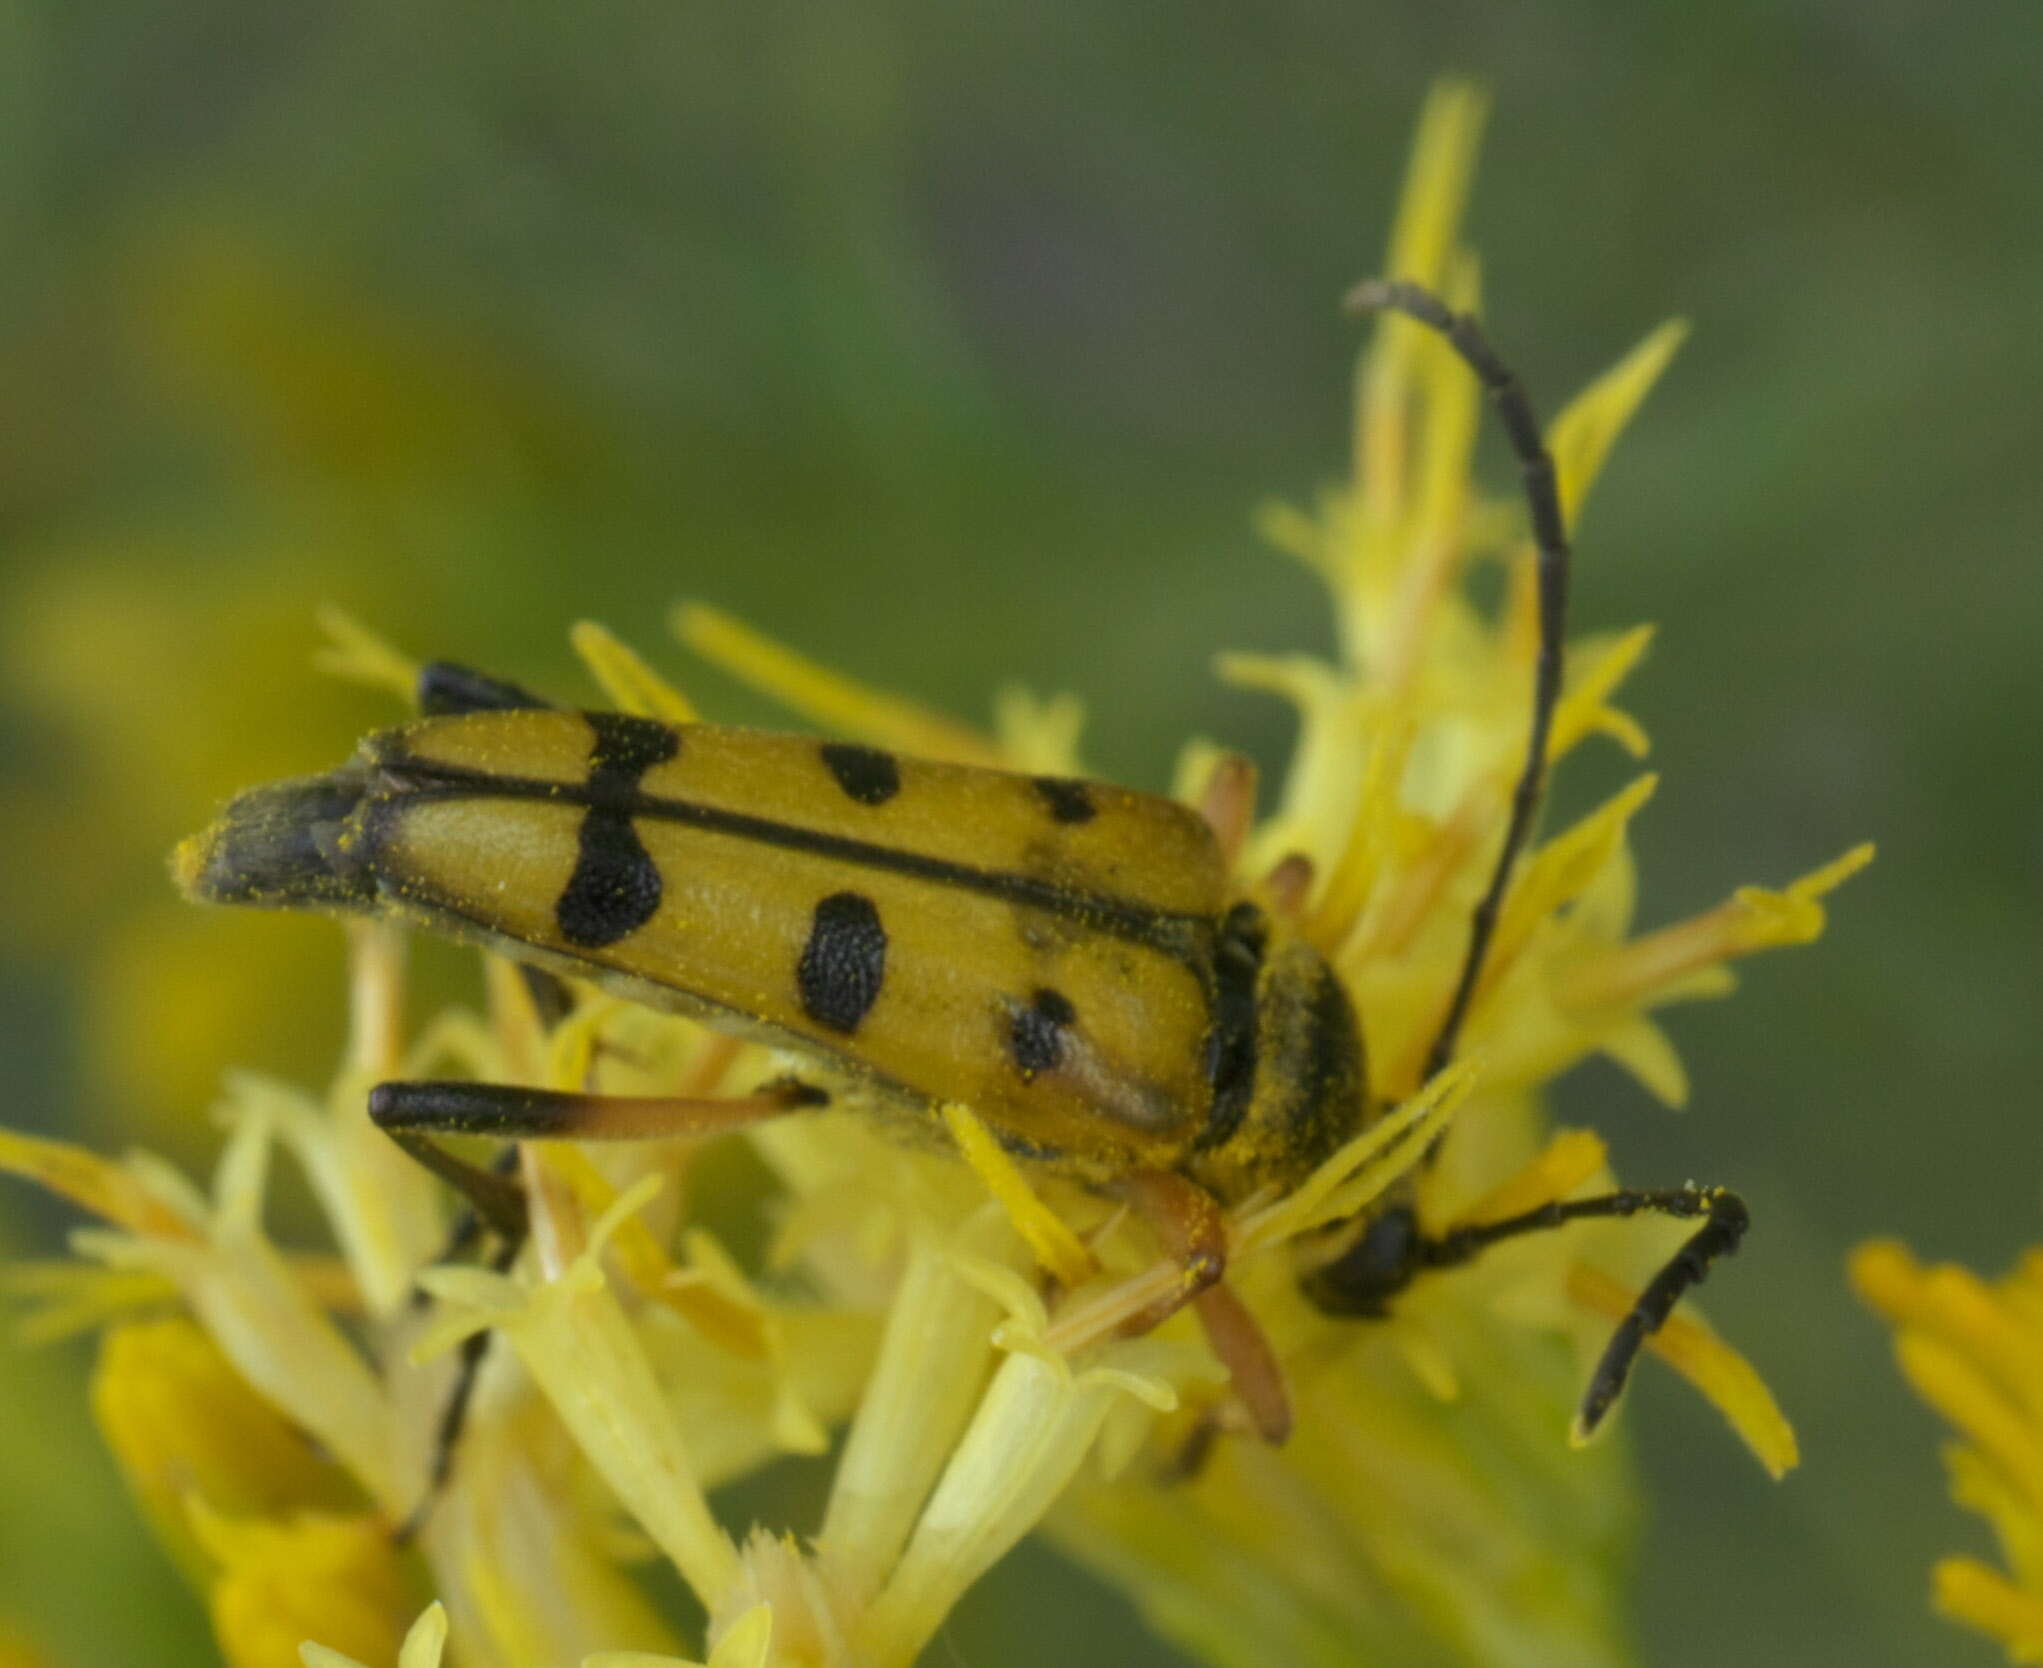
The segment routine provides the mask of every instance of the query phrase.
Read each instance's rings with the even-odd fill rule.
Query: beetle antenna
[[[1721,1187],[1688,1187],[1652,1190],[1621,1190],[1583,1198],[1551,1201],[1510,1217],[1453,1228],[1432,1237],[1422,1233],[1410,1205],[1396,1206],[1378,1217],[1339,1256],[1306,1278],[1305,1295],[1326,1314],[1375,1318],[1388,1314],[1392,1303],[1416,1278],[1466,1265],[1495,1245],[1586,1219],[1628,1218],[1642,1213],[1703,1221],[1641,1292],[1613,1334],[1588,1383],[1574,1422],[1577,1441],[1586,1440],[1599,1426],[1622,1391],[1640,1351],[1688,1291],[1704,1279],[1713,1263],[1737,1250],[1751,1223],[1747,1208],[1738,1196]]]
[[[1629,1217],[1641,1213],[1705,1220],[1644,1288],[1611,1337],[1589,1381],[1575,1419],[1575,1438],[1581,1442],[1593,1434],[1617,1399],[1646,1340],[1659,1329],[1684,1294],[1704,1279],[1713,1262],[1736,1251],[1751,1223],[1744,1201],[1726,1189],[1690,1187],[1656,1190],[1623,1190],[1582,1199],[1552,1202],[1513,1217],[1448,1232],[1420,1243],[1415,1261],[1427,1272],[1461,1265],[1499,1242],[1557,1228],[1585,1218]]]
[[[1471,315],[1456,313],[1428,290],[1404,280],[1371,280],[1354,289],[1344,302],[1349,311],[1394,311],[1438,331],[1473,370],[1497,412],[1521,470],[1535,540],[1539,635],[1527,750],[1511,800],[1506,834],[1484,893],[1473,914],[1468,942],[1450,1004],[1427,1057],[1423,1078],[1430,1081],[1451,1061],[1486,958],[1510,875],[1527,842],[1546,781],[1549,738],[1560,692],[1569,576],[1569,549],[1553,459],[1545,444],[1529,398],[1519,378],[1504,365]]]

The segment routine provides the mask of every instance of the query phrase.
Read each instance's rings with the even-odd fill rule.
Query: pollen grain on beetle
[[[1672,1244],[1666,1224],[1586,1220],[1412,1285],[1378,1323],[1322,1315],[1298,1289],[1336,1226],[1407,1196],[1430,1234],[1480,1230],[1612,1184],[1598,1139],[1545,1126],[1537,1092],[1585,1056],[1604,1054],[1670,1104],[1687,1088],[1659,1010],[1727,989],[1734,958],[1817,936],[1826,893],[1870,856],[1861,849],[1775,891],[1747,888],[1692,920],[1638,929],[1628,826],[1652,795],[1650,774],[1530,846],[1512,875],[1448,1070],[1426,1073],[1519,778],[1539,634],[1535,566],[1518,499],[1472,477],[1482,393],[1453,348],[1405,317],[1376,322],[1357,375],[1352,473],[1311,507],[1264,510],[1267,538],[1324,582],[1336,627],[1334,657],[1229,653],[1220,675],[1292,704],[1299,741],[1263,817],[1210,806],[1240,894],[1283,916],[1336,973],[1362,1022],[1379,1116],[1293,1188],[1230,1200],[1219,1228],[1233,1297],[1266,1337],[1290,1400],[1290,1440],[1268,1445],[1189,1311],[1142,1331],[1186,1277],[1140,1219],[1076,1180],[1020,1164],[963,1103],[942,1109],[954,1152],[902,1143],[859,1112],[856,1075],[828,1084],[832,1106],[676,1140],[614,1145],[527,1142],[515,1150],[530,1234],[515,1261],[452,1248],[447,1193],[369,1121],[369,1088],[385,1079],[454,1076],[554,1092],[809,1107],[768,1048],[588,987],[540,982],[489,956],[479,1006],[414,1013],[394,927],[351,924],[353,1043],[324,1090],[234,1074],[218,1110],[229,1134],[208,1188],[159,1163],[0,1132],[0,1164],[90,1213],[73,1261],[16,1271],[42,1331],[99,1333],[93,1408],[144,1516],[206,1603],[227,1662],[381,1666],[706,1663],[722,1668],[908,1668],[978,1578],[1038,1530],[1130,1596],[1153,1627],[1212,1664],[1627,1662],[1623,1577],[1633,1502],[1622,1443],[1569,1452],[1569,1414],[1609,1332]],[[1090,817],[1077,703],[1008,694],[983,729],[842,676],[705,607],[673,618],[683,643],[837,737],[831,768],[848,804],[877,810],[902,790],[889,755],[1016,769],[1074,826]],[[1460,235],[1484,99],[1452,83],[1428,101],[1384,270],[1472,311],[1478,270]],[[1550,422],[1561,502],[1572,526],[1613,443],[1679,345],[1679,325],[1655,329]],[[1645,628],[1575,638],[1546,748],[1556,766],[1588,746],[1648,749],[1619,692],[1651,640]],[[1794,1463],[1793,1436],[1752,1368],[1685,1312],[1653,1341],[1776,1473]],[[769,1530],[728,1521],[712,1492],[784,1455],[831,1456],[821,1520]],[[697,706],[637,651],[586,622],[571,641],[609,706],[643,721],[692,722]],[[885,991],[884,938],[821,943],[828,1012],[853,1029]],[[740,1143],[765,1171],[761,1251],[741,1253],[700,1206]],[[356,625],[333,621],[326,668],[386,689],[417,688],[421,669]],[[303,1246],[272,1239],[265,1208],[277,1162],[307,1178],[328,1232]],[[586,889],[599,915],[650,862],[617,812]],[[1016,1059],[1057,1062],[1071,1006],[1051,990],[1014,1015]],[[707,1633],[684,1640],[642,1576],[657,1557],[700,1601]],[[482,1361],[444,1486],[431,1482],[450,1390],[477,1351]],[[1207,794],[1219,750],[1194,741],[1177,764],[1179,799]],[[1494,612],[1474,601],[1484,568],[1503,577]]]

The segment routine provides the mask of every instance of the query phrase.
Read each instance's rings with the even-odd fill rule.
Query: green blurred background
[[[1214,649],[1327,646],[1315,585],[1250,534],[1258,501],[1307,495],[1342,468],[1352,329],[1332,303],[1379,259],[1418,101],[1442,70],[1486,79],[1498,101],[1472,214],[1494,329],[1548,409],[1667,314],[1691,314],[1697,334],[1620,448],[1583,531],[1577,624],[1665,624],[1632,697],[1668,777],[1639,831],[1648,923],[1704,906],[1739,881],[1781,881],[1869,835],[1882,860],[1842,894],[1824,944],[1752,965],[1742,999],[1675,1018],[1697,1091],[1678,1118],[1600,1067],[1570,1079],[1560,1109],[1607,1132],[1627,1176],[1735,1180],[1760,1219],[1750,1250],[1710,1288],[1712,1315],[1762,1366],[1803,1429],[1806,1467],[1774,1489],[1690,1393],[1647,1371],[1626,1418],[1652,1489],[1638,1610],[1650,1664],[1992,1662],[1925,1612],[1929,1561],[1984,1535],[1944,1501],[1933,1423],[1899,1388],[1883,1333],[1843,1289],[1844,1250],[1874,1232],[1995,1270],[2038,1234],[2039,763],[2043,178],[2033,5],[1908,6],[1848,0],[1684,6],[971,4],[529,5],[0,2],[0,1035],[8,1122],[203,1156],[212,1080],[229,1060],[320,1078],[340,1037],[337,941],[324,924],[201,916],[170,899],[160,854],[246,780],[328,764],[387,706],[309,674],[315,603],[334,599],[403,641],[580,696],[562,629],[592,615],[640,643],[722,715],[766,713],[663,642],[662,613],[677,596],[709,599],[850,670],[979,717],[999,678],[1085,695],[1094,767],[1154,787],[1191,730],[1282,758],[1285,714],[1211,681]],[[138,1528],[81,1409],[82,1351],[0,1356],[0,1608],[68,1667],[209,1660],[202,1618]],[[1118,1601],[1034,1552],[989,1583],[952,1630],[948,1661],[1166,1661]],[[50,1250],[67,1218],[9,1189],[0,1250]],[[1620,766],[1600,758],[1569,789],[1606,788]]]

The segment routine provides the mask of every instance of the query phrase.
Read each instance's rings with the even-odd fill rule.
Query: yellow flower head
[[[1951,1425],[1961,1439],[1944,1450],[1954,1499],[1985,1518],[2001,1547],[2005,1574],[1974,1558],[1953,1556],[1936,1564],[1933,1597],[1940,1612],[2003,1643],[2012,1664],[2043,1664],[2043,1249],[2031,1249],[2007,1276],[1993,1284],[1954,1264],[1925,1268],[1895,1241],[1872,1241],[1857,1249],[1849,1270],[1858,1295],[1895,1327],[1895,1353],[1910,1387]]]
[[[1499,1233],[1611,1186],[1599,1140],[1543,1128],[1536,1092],[1584,1055],[1606,1053],[1671,1102],[1686,1088],[1657,1009],[1726,989],[1731,959],[1820,932],[1823,897],[1866,853],[1674,925],[1636,933],[1628,828],[1653,791],[1649,775],[1504,865],[1549,595],[1515,495],[1491,498],[1470,473],[1482,398],[1461,354],[1410,318],[1384,316],[1360,364],[1353,474],[1309,510],[1266,510],[1267,534],[1324,580],[1338,627],[1334,658],[1227,655],[1220,674],[1295,705],[1300,739],[1269,816],[1254,822],[1246,768],[1197,741],[1179,762],[1180,795],[1208,810],[1240,891],[1282,917],[1335,972],[1368,1038],[1368,1126],[1289,1187],[1255,1189],[1195,1226],[1228,1273],[1185,1314],[1198,1269],[1097,1192],[1019,1162],[969,1103],[942,1107],[945,1147],[904,1144],[843,1109],[624,1147],[526,1143],[512,1179],[531,1234],[519,1254],[449,1256],[444,1190],[401,1158],[364,1111],[372,1083],[437,1076],[772,1110],[784,1065],[759,1046],[577,986],[566,1002],[491,959],[482,1006],[410,1023],[400,942],[382,923],[353,927],[353,1044],[325,1095],[237,1076],[221,1111],[231,1133],[209,1196],[160,1164],[0,1134],[0,1160],[96,1214],[76,1276],[37,1275],[49,1328],[111,1319],[97,1397],[109,1438],[149,1516],[207,1596],[227,1655],[253,1664],[306,1637],[305,1663],[436,1668],[449,1641],[465,1668],[706,1662],[713,1668],[908,1668],[979,1576],[1039,1526],[1131,1594],[1158,1628],[1215,1664],[1625,1660],[1619,1581],[1628,1515],[1622,1446],[1570,1451],[1567,1416],[1598,1352],[1670,1247],[1664,1224],[1580,1221],[1561,1234]],[[1078,704],[1008,693],[984,730],[842,677],[704,607],[686,606],[672,623],[686,645],[844,739],[909,754],[1059,777],[1083,773]],[[1472,311],[1478,271],[1459,234],[1483,101],[1447,85],[1428,104],[1386,271]],[[1480,1260],[1419,1280],[1375,1323],[1323,1315],[1299,1285],[1394,1207],[1435,1245],[1500,1243]],[[1611,444],[1679,343],[1676,325],[1654,332],[1550,425],[1560,505],[1572,524]],[[1642,755],[1647,738],[1615,699],[1650,640],[1644,629],[1572,643],[1541,748],[1548,765],[1601,737]],[[1777,1474],[1794,1463],[1793,1438],[1752,1369],[1686,1314],[1654,1338]],[[835,1449],[828,1503],[809,1540],[726,1523],[708,1492],[776,1457]],[[672,724],[697,708],[620,639],[583,622],[571,642],[613,707]],[[308,1177],[332,1243],[305,1253],[274,1244],[265,1223],[268,1170],[281,1149]],[[339,618],[327,666],[375,687],[408,691],[419,668]],[[706,1638],[684,1646],[635,1576],[655,1559],[679,1575],[707,1615]],[[750,1189],[764,1251],[744,1255],[716,1198]],[[437,1441],[455,1384],[469,1400],[449,1476],[435,1484]],[[1498,891],[1489,951],[1475,977],[1469,923],[1486,891]],[[1470,576],[1487,564],[1504,578],[1495,618],[1472,600]]]

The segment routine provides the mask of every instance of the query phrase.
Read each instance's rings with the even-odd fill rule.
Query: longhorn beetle
[[[1264,1435],[1279,1440],[1289,1419],[1268,1348],[1224,1286],[1222,1205],[1296,1182],[1373,1120],[1361,1016],[1324,956],[1279,916],[1232,891],[1221,844],[1204,818],[1173,801],[1112,786],[897,757],[869,747],[713,726],[552,709],[518,687],[438,664],[422,677],[420,721],[372,735],[340,770],[250,790],[174,859],[184,889],[208,901],[381,915],[483,945],[547,976],[564,975],[819,1062],[881,1107],[926,1123],[942,1103],[969,1103],[1014,1155],[1130,1202],[1187,1271],[1183,1301],[1192,1301]],[[1593,1430],[1617,1396],[1645,1339],[1748,1226],[1744,1205],[1724,1189],[1686,1187],[1558,1201],[1503,1221],[1428,1236],[1407,1190],[1351,1227],[1352,1244],[1306,1279],[1307,1295],[1328,1312],[1375,1317],[1419,1274],[1461,1265],[1498,1242],[1583,1219],[1648,1212],[1703,1220],[1617,1328],[1584,1393],[1578,1425]],[[1545,784],[1548,739],[1560,688],[1570,558],[1553,466],[1527,395],[1474,322],[1412,283],[1377,280],[1352,293],[1352,309],[1400,311],[1443,335],[1483,384],[1522,469],[1537,556],[1538,649],[1524,760],[1427,1072],[1450,1062]],[[524,1230],[523,1193],[509,1175],[459,1161],[432,1137],[648,1138],[725,1129],[827,1102],[829,1091],[793,1078],[733,1100],[623,1098],[464,1082],[392,1082],[372,1091],[370,1114],[402,1146],[465,1193],[510,1258]],[[443,1477],[476,1363],[473,1355],[444,1422],[434,1484]]]

